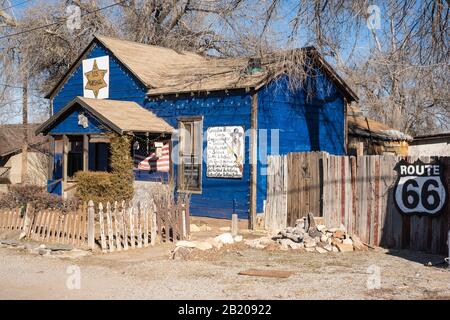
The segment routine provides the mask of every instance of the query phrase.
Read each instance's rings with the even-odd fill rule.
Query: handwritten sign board
[[[397,165],[395,169],[398,175],[395,187],[395,203],[397,208],[402,214],[411,215],[415,214],[433,216],[437,215],[443,210],[448,197],[443,175],[444,167],[441,163],[437,162],[429,163],[424,163],[419,160],[411,164],[402,159]]]
[[[209,127],[207,130],[207,146],[206,173],[207,177],[230,178],[241,178],[243,175],[244,153],[244,128],[241,126],[224,126],[220,127]]]

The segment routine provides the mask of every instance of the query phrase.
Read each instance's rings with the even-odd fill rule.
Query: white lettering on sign
[[[206,172],[207,177],[232,178],[240,178],[243,176],[244,154],[244,130],[242,126],[225,126],[221,127],[211,127],[207,129],[207,152],[206,163],[207,167]]]

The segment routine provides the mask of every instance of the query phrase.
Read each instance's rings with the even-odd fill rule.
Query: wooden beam
[[[89,167],[89,137],[86,133],[84,136],[83,134],[83,171],[88,171]]]
[[[63,177],[62,184],[62,194],[64,198],[64,194],[67,181],[67,177],[68,159],[68,153],[69,141],[67,135],[63,135],[63,166],[62,171],[63,169],[62,176]]]
[[[251,97],[252,97],[251,106],[251,128],[250,151],[250,204],[249,225],[249,229],[255,229],[256,225],[256,216],[257,184],[257,129],[258,131],[257,114],[258,97],[256,91],[253,91]]]

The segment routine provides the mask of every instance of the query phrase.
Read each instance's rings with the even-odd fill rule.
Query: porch
[[[48,192],[61,195],[65,198],[70,197],[76,192],[76,181],[75,174],[79,171],[111,171],[110,162],[110,140],[115,135],[127,135],[133,138],[129,154],[133,160],[133,169],[135,176],[145,180],[151,177],[161,180],[161,174],[169,181],[172,177],[172,162],[169,156],[171,148],[171,135],[174,129],[165,121],[137,104],[129,101],[102,100],[77,97],[44,123],[36,130],[36,134],[41,133],[51,136],[51,141],[53,153],[53,168],[48,185]]]

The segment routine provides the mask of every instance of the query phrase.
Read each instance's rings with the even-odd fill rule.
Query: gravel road
[[[424,263],[441,261],[442,257],[401,251],[391,252],[379,249],[368,252],[334,253],[324,254],[257,250],[243,247],[234,248],[212,255],[196,256],[190,261],[168,259],[171,246],[163,245],[158,247],[111,254],[98,254],[73,260],[45,257],[10,248],[0,248],[0,299],[450,299],[450,271],[442,267],[427,267]],[[250,268],[288,270],[296,273],[286,279],[240,276],[237,272]],[[81,277],[79,289],[74,288],[73,276],[79,269]],[[380,274],[379,289],[376,275]],[[376,289],[368,289],[367,283]]]

